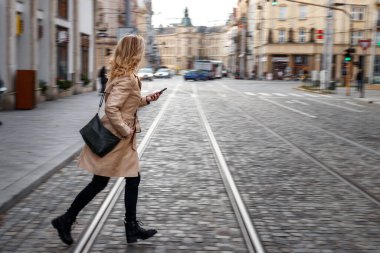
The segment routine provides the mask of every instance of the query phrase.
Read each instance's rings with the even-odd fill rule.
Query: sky
[[[238,0],[152,0],[152,8],[154,13],[152,18],[153,26],[158,28],[161,24],[165,27],[173,23],[180,23],[184,15],[185,8],[187,7],[189,11],[189,16],[194,26],[205,26],[224,25],[228,19],[229,15],[233,12],[233,8],[237,6]]]

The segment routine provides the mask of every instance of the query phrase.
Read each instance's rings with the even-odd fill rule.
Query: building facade
[[[181,23],[175,24],[169,27],[162,27],[155,29],[155,46],[157,49],[157,56],[158,62],[156,65],[166,66],[178,72],[179,70],[192,69],[194,60],[214,60],[223,61],[225,66],[228,62],[228,56],[226,47],[228,39],[227,36],[227,26],[213,27],[206,27],[202,26],[198,27],[192,25],[191,19],[186,7]]]
[[[19,70],[29,70],[34,73],[33,94],[37,102],[46,99],[54,99],[59,97],[60,87],[57,80],[63,80],[72,86],[71,91],[78,93],[84,90],[84,83],[90,83],[89,88],[95,79],[94,63],[95,37],[95,18],[96,2],[92,0],[77,1],[73,0],[8,0],[0,2],[0,46],[0,78],[4,81],[7,91],[3,96],[3,108],[13,108],[17,99],[15,81],[21,73]]]
[[[259,76],[263,77],[268,73],[270,78],[281,79],[287,76],[295,76],[325,69],[328,60],[324,61],[323,56],[331,52],[331,80],[338,80],[342,78],[342,66],[345,50],[350,47],[355,49],[353,61],[356,65],[364,67],[366,77],[375,81],[379,78],[380,57],[376,56],[380,53],[376,46],[379,36],[377,20],[379,20],[379,1],[373,0],[345,0],[337,7],[344,11],[334,10],[330,12],[327,8],[310,5],[317,2],[310,0],[303,0],[304,4],[295,3],[286,1],[277,1],[278,5],[272,6],[271,1],[261,0],[248,1],[252,10],[250,19],[254,20],[254,25],[249,28],[249,32],[253,35],[254,68]],[[365,51],[359,46],[359,40],[372,39],[372,46]],[[332,40],[332,48],[327,47],[328,39]],[[331,25],[332,36],[328,34],[328,25]],[[320,5],[327,5],[330,1],[321,1]],[[356,73],[358,67],[354,67],[352,72]]]
[[[126,33],[135,33],[144,37],[146,44],[145,55],[140,67],[150,66],[152,63],[153,46],[154,36],[152,23],[151,19],[152,15],[152,5],[151,0],[133,0],[129,1],[121,0],[98,0],[97,6],[98,12],[96,23],[97,34],[96,45],[97,62],[96,65],[98,70],[103,66],[107,65],[109,60],[109,55],[116,45],[121,36]]]

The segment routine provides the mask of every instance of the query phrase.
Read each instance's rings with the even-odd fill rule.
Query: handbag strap
[[[100,110],[104,100],[105,94],[105,93],[104,91],[101,97],[99,105],[98,112],[98,114]]]

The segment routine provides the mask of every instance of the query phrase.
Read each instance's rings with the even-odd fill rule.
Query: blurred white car
[[[151,68],[141,68],[138,72],[137,74],[140,79],[143,80],[148,80],[152,81],[153,79],[153,69]]]
[[[160,68],[162,69],[158,69],[154,74],[154,77],[159,78],[171,78],[172,74],[170,69],[166,68]]]

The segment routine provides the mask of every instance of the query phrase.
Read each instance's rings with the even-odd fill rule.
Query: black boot
[[[127,243],[132,243],[137,242],[137,239],[141,239],[144,240],[149,238],[155,235],[158,232],[154,229],[147,229],[147,230],[141,227],[142,223],[138,221],[134,220],[130,221],[124,221],[126,231],[126,235]]]
[[[59,237],[65,244],[70,245],[74,242],[72,237],[71,234],[71,227],[75,220],[68,216],[69,215],[64,214],[52,220],[52,222],[51,222],[54,228],[57,229]]]

